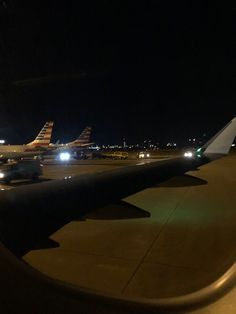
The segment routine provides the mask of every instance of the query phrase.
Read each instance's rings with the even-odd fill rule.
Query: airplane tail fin
[[[39,133],[35,139],[35,140],[27,144],[29,146],[39,147],[43,147],[47,148],[49,146],[51,138],[53,126],[53,122],[51,121],[47,121],[44,126]]]
[[[78,138],[73,142],[73,144],[82,146],[86,146],[86,145],[90,144],[90,140],[91,136],[92,128],[87,126],[82,132]]]
[[[204,145],[201,149],[203,153],[203,155],[210,159],[210,160],[214,160],[224,156],[228,154],[232,144],[236,136],[236,117],[235,117],[222,129]]]

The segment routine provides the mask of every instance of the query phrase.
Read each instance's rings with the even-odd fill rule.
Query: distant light
[[[147,155],[148,159],[150,156],[150,154],[148,152]]]
[[[5,144],[5,140],[1,139],[0,142],[0,144]]]
[[[1,179],[4,178],[5,174],[4,176],[4,173],[0,172],[0,177]]]
[[[193,157],[193,153],[189,151],[184,153],[184,157],[188,158],[192,158]]]
[[[70,154],[69,152],[63,152],[59,154],[59,157],[61,161],[66,161],[70,160],[71,155]]]
[[[235,147],[236,145],[236,143],[235,145],[233,142],[232,147]]]
[[[90,148],[94,150],[99,150],[100,148],[98,145],[96,146],[91,146]],[[103,145],[103,147],[104,147],[104,146]]]

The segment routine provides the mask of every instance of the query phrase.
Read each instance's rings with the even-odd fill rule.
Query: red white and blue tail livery
[[[44,148],[48,148],[48,147],[50,143],[52,134],[53,126],[53,121],[47,121],[44,126],[39,133],[35,139],[35,140],[27,144],[27,146],[33,149],[34,148],[38,147]]]
[[[0,145],[0,161],[6,161],[9,159],[19,159],[23,158],[34,157],[44,154],[48,149],[51,138],[52,133],[53,123],[52,121],[48,121],[44,126],[35,139],[31,142],[27,144],[19,145]]]
[[[72,142],[67,143],[66,145],[70,147],[87,147],[93,144],[91,141],[91,136],[92,128],[88,126],[87,126],[80,135],[77,139]]]

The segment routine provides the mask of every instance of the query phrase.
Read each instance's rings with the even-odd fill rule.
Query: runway
[[[235,209],[236,199],[235,187],[236,179],[236,155],[232,154],[227,157],[202,167],[198,170],[181,177],[176,177],[160,185],[154,186],[127,198],[117,203],[101,208],[79,220],[69,222],[50,236],[50,240],[46,243],[38,243],[38,249],[28,253],[23,257],[26,262],[46,275],[78,286],[87,288],[97,291],[107,292],[125,296],[155,298],[183,295],[197,290],[208,285],[226,271],[235,261],[236,256],[235,247],[236,213]],[[73,165],[59,165],[45,164],[44,169],[44,180],[69,177],[74,175],[97,172],[101,172],[121,167],[127,167],[138,162],[136,160],[118,161],[92,161],[86,160]],[[9,188],[15,188],[14,182]]]

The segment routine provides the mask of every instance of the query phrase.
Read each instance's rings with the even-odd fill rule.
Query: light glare
[[[61,161],[66,161],[70,160],[71,155],[69,154],[71,153],[65,152],[62,153],[61,152],[59,156]]]
[[[184,153],[184,157],[188,158],[192,158],[193,157],[193,153],[189,151]]]

